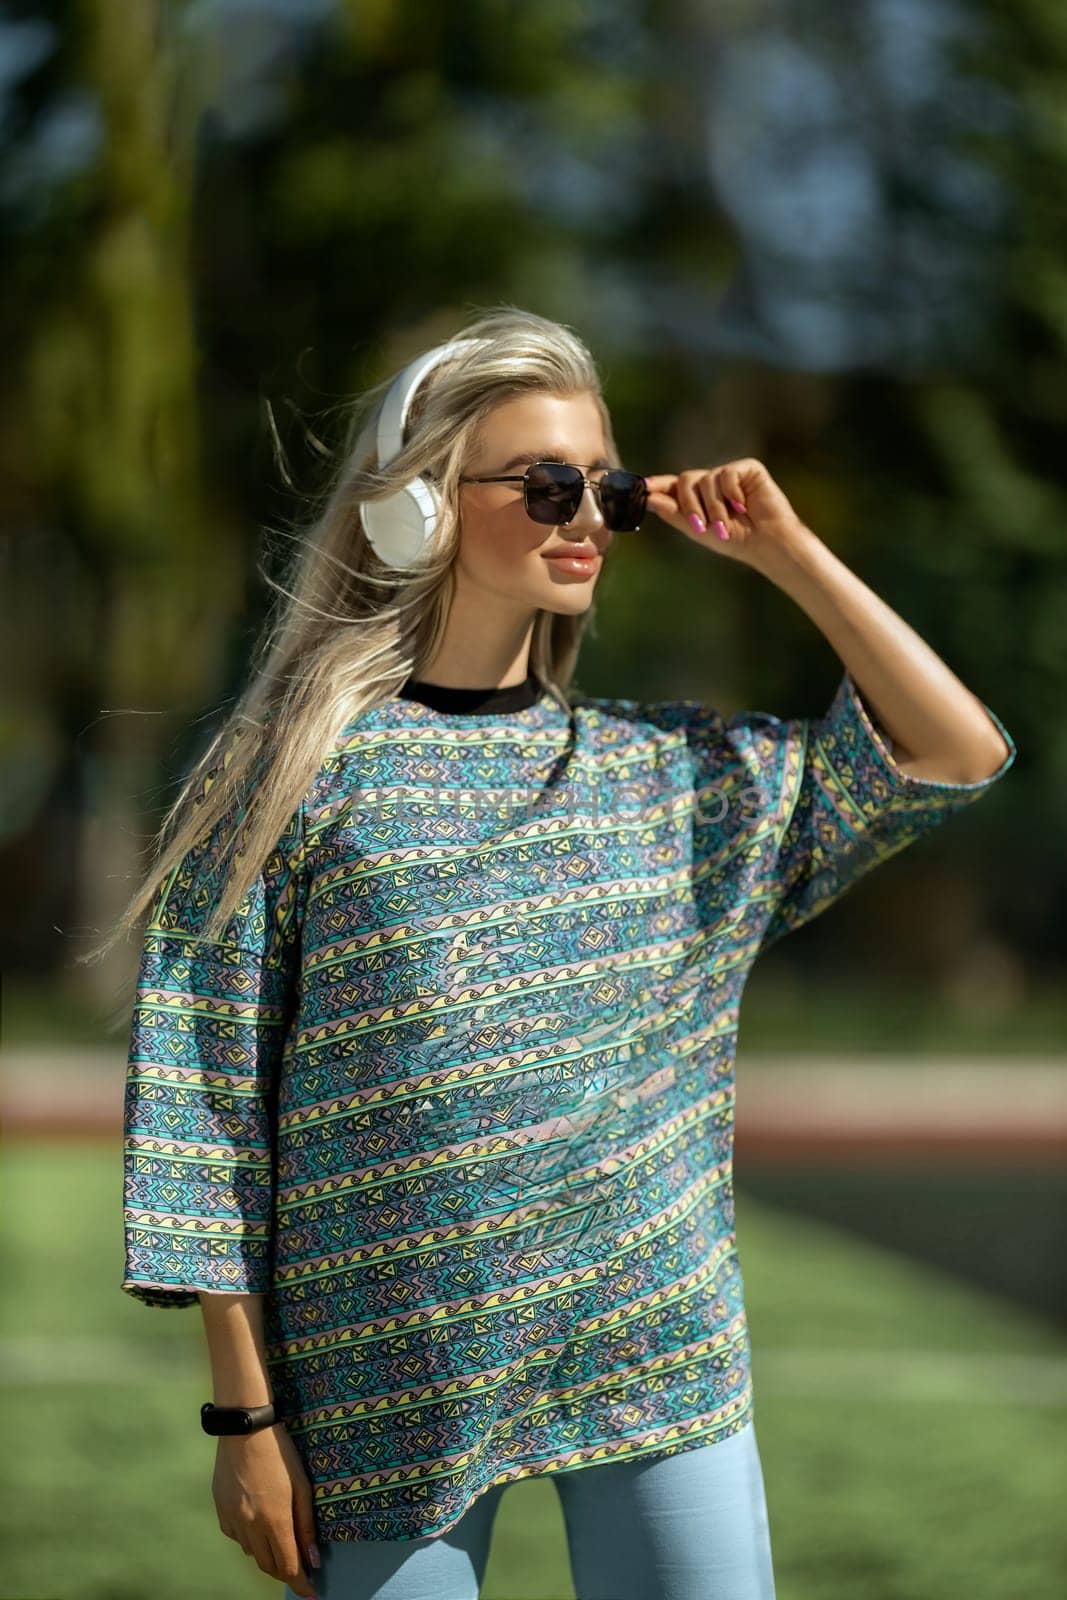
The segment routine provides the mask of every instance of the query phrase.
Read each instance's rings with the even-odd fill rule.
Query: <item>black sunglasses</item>
[[[523,484],[524,505],[528,516],[537,523],[554,526],[571,522],[579,510],[587,483],[597,497],[606,526],[613,531],[637,531],[646,513],[649,492],[646,477],[620,469],[606,469],[598,480],[587,479],[577,465],[545,461],[531,463],[523,475],[471,477],[461,477],[458,481],[480,483],[513,482]]]

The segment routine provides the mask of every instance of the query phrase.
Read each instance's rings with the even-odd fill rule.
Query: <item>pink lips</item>
[[[544,558],[563,570],[579,575],[588,575],[595,571],[600,558],[600,553],[594,545],[574,545],[567,547],[558,547],[544,554]]]
[[[564,555],[551,555],[545,557],[546,561],[560,569],[578,575],[587,576],[597,571],[598,557],[591,557]]]

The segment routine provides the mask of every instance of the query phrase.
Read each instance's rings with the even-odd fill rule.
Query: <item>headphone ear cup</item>
[[[365,503],[361,508],[362,524],[367,537],[379,558],[387,564],[397,568],[407,568],[414,564],[433,538],[440,518],[442,507],[437,488],[422,478],[414,478],[387,499]]]
[[[402,568],[412,566],[436,532],[442,508],[437,487],[418,476],[386,498],[361,506],[361,519],[368,540],[381,560],[392,567]],[[492,342],[482,338],[458,338],[433,347],[404,367],[387,392],[378,417],[376,442],[379,463],[389,463],[402,450],[405,418],[423,377],[455,352],[471,346],[476,347]]]

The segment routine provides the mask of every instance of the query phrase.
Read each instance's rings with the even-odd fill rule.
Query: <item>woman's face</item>
[[[612,538],[591,489],[586,488],[580,508],[570,523],[554,527],[534,522],[525,512],[522,483],[460,484],[460,537],[455,576],[469,592],[480,591],[489,603],[512,601],[522,608],[581,614],[590,606],[605,554]],[[498,405],[484,422],[478,444],[463,470],[464,476],[522,474],[531,460],[555,458],[581,467],[588,477],[594,467],[609,467],[598,404],[591,393],[571,395],[525,394]],[[574,553],[587,551],[592,559],[588,563],[554,559],[554,552]]]

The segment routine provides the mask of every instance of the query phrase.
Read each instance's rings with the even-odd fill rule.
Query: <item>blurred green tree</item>
[[[825,540],[919,629],[1017,734],[1022,758],[1010,784],[938,845],[939,873],[918,859],[889,868],[914,921],[921,891],[929,893],[929,946],[956,987],[960,927],[972,924],[979,973],[990,906],[1034,971],[1062,968],[1064,863],[1054,836],[1067,734],[1054,710],[1066,682],[1062,442],[1067,292],[1062,234],[1067,23],[1047,0],[972,0],[952,84],[995,85],[1014,111],[983,134],[889,116],[861,15],[813,30],[818,4],[708,11],[670,0],[528,7],[492,0],[429,8],[415,0],[308,0],[292,8],[149,2],[132,10],[29,0],[19,10],[20,71],[11,71],[0,192],[6,350],[0,437],[8,525],[0,725],[6,769],[20,773],[3,846],[8,881],[37,913],[6,934],[7,969],[65,963],[72,942],[51,930],[107,923],[136,867],[142,832],[213,708],[239,677],[266,595],[255,562],[280,563],[347,396],[461,323],[469,311],[506,299],[571,323],[598,352],[623,454],[638,470],[659,471],[759,454]],[[788,25],[820,59],[822,86],[857,76],[886,116],[842,121],[843,137],[878,135],[869,156],[889,219],[923,224],[954,262],[969,248],[989,297],[959,310],[940,355],[884,346],[879,360],[798,368],[764,323],[747,347],[735,337],[756,286],[773,307],[792,269],[735,226],[717,187],[707,111],[739,68],[723,45],[745,30],[750,75]],[[580,678],[591,693],[684,694],[791,715],[824,709],[839,665],[806,617],[768,584],[651,521],[606,570]],[[967,238],[923,191],[914,151],[921,140],[961,140],[960,153],[995,174],[1009,203],[1002,224]],[[855,914],[870,928],[862,892],[774,958],[789,964],[847,944]],[[879,956],[906,964],[922,954],[906,917],[888,923]],[[926,279],[896,270],[903,328]],[[85,976],[109,992],[118,966]]]

